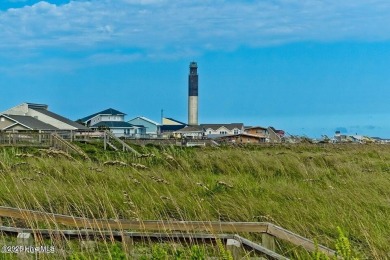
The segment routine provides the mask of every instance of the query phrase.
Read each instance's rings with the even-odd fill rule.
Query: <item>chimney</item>
[[[188,125],[198,125],[198,84],[197,63],[195,62],[191,62],[189,68],[190,68],[189,77],[189,81],[188,85],[189,89],[188,104]]]

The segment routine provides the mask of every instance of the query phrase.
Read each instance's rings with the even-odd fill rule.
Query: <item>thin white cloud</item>
[[[386,40],[390,39],[390,2],[386,0],[346,0],[342,1],[324,0],[303,1],[299,0],[239,1],[208,0],[204,1],[174,0],[93,0],[89,1],[74,1],[59,6],[43,1],[30,6],[0,12],[0,49],[4,53],[49,49],[79,51],[94,49],[98,50],[110,48],[141,48],[150,56],[163,56],[176,53],[200,53],[206,50],[227,50],[245,45],[252,47],[301,41],[363,40],[367,41]]]

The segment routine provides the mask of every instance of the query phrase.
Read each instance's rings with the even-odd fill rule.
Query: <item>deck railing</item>
[[[207,232],[208,235],[213,234],[230,233],[234,234],[235,239],[252,248],[266,254],[275,259],[287,259],[275,253],[275,244],[274,239],[279,239],[290,243],[296,246],[300,246],[310,252],[318,250],[329,256],[334,256],[336,251],[321,245],[316,245],[313,241],[292,232],[283,228],[267,222],[230,222],[208,221],[177,221],[155,220],[138,221],[119,219],[92,219],[30,210],[6,207],[0,206],[0,217],[6,217],[22,219],[28,222],[29,220],[40,221],[46,223],[54,224],[54,226],[63,225],[79,229],[67,232],[77,234],[83,230],[88,229],[89,234],[95,233],[100,234],[107,232],[112,234],[120,230],[118,234],[123,236],[123,232],[127,230],[146,232],[165,232],[165,234],[178,234],[174,232],[195,233]],[[262,246],[237,235],[239,233],[260,233],[263,237]],[[29,232],[26,228],[19,232]],[[4,230],[8,227],[0,226]],[[30,233],[39,231],[35,229]],[[47,230],[40,230],[48,233]]]

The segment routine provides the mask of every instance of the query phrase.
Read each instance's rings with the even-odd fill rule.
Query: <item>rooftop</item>
[[[76,122],[66,118],[57,114],[47,110],[48,109],[37,107],[29,107],[32,109],[36,111],[46,115],[64,123],[74,127],[80,130],[90,130],[90,129]]]
[[[176,120],[172,118],[164,118],[172,121],[173,121],[182,125],[186,125],[187,124],[180,121]]]
[[[129,121],[129,122],[138,118],[142,119],[143,120],[148,122],[157,126],[158,126],[162,125],[150,119],[143,116],[139,116],[134,118],[130,120]]]
[[[33,130],[57,130],[59,129],[49,124],[43,122],[33,117],[29,116],[17,115],[12,115],[4,114],[2,115],[24,126]]]
[[[108,109],[98,112],[88,116],[78,120],[85,122],[89,120],[98,115],[126,115],[126,114],[112,108],[108,108]]]
[[[92,128],[97,128],[102,126],[112,128],[127,128],[138,127],[142,127],[138,125],[135,125],[137,126],[131,124],[127,122],[119,121],[102,121],[92,126]]]
[[[224,127],[228,129],[228,130],[232,130],[236,128],[239,129],[243,128],[243,123],[230,123],[228,124],[201,124],[201,128],[202,127],[206,129],[212,128],[210,129],[216,130],[222,127]]]

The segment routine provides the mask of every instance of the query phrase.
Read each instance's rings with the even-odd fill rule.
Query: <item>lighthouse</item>
[[[191,62],[189,68],[190,69],[189,74],[188,86],[189,90],[188,101],[188,125],[198,125],[198,78],[197,69],[198,67],[196,62]]]

